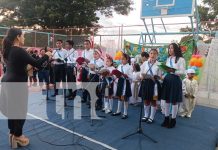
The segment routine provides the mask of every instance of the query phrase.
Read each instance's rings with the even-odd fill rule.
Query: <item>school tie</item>
[[[121,72],[124,73],[123,66],[121,66]]]
[[[172,57],[170,57],[170,66],[173,67]]]

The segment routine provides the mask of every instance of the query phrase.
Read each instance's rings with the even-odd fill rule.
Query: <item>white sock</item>
[[[122,101],[118,101],[118,104],[117,113],[120,113],[121,111],[121,110],[123,103]]]
[[[109,108],[112,112],[113,106],[113,99],[109,99]]]
[[[154,117],[156,113],[156,107],[151,106],[151,110],[150,119],[154,120]]]
[[[170,104],[169,103],[165,103],[165,117],[169,117],[170,113]]]
[[[124,102],[124,115],[127,115],[128,113],[127,114],[128,110],[128,102]]]
[[[104,107],[105,109],[109,109],[109,105],[108,98],[104,98]]]
[[[148,118],[150,109],[150,105],[148,106],[144,105],[144,117]]]
[[[165,100],[161,100],[161,105],[160,103],[161,107],[161,109],[164,113],[165,111]]]
[[[106,98],[104,98],[104,104],[103,105],[105,110]]]
[[[172,119],[175,119],[177,115],[178,111],[178,104],[176,105],[172,105]]]

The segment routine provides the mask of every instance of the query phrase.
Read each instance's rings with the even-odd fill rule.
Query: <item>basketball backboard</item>
[[[141,14],[141,18],[153,18],[168,17],[172,17],[189,16],[193,16],[194,14],[194,10],[195,0],[142,0]]]

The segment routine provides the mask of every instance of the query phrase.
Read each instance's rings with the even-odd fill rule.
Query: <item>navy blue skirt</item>
[[[142,80],[140,89],[139,94],[139,95],[142,99],[143,100],[153,100],[154,93],[154,89],[155,83],[152,79],[146,79]]]
[[[109,85],[111,86],[107,88],[106,85],[107,87],[107,83],[105,83],[107,82],[103,83],[101,91],[103,96],[112,96],[113,94],[113,83]]]
[[[158,93],[158,100],[161,100],[161,97],[162,93],[161,95],[162,91],[162,84],[159,82],[161,81],[155,80],[156,85],[157,83]]]
[[[97,74],[90,74],[89,79],[90,81],[88,82],[99,82],[99,75]]]
[[[164,100],[169,101],[167,102],[173,103],[182,102],[182,82],[179,76],[178,76],[174,74],[167,74],[163,81],[162,88],[162,94],[161,98]]]
[[[119,78],[117,86],[116,96],[121,97],[119,96],[124,96],[122,94],[123,90],[124,82],[126,82],[126,86],[125,93],[126,98],[131,97],[132,96],[131,87],[129,80],[127,80],[123,78]]]

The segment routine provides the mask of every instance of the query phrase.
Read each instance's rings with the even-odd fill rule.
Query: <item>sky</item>
[[[143,23],[141,19],[140,18],[141,4],[141,0],[134,0],[134,4],[133,6],[134,10],[130,12],[127,16],[120,15],[115,13],[114,12],[113,17],[110,18],[100,15],[101,20],[100,18],[99,24],[105,27],[127,25],[143,25]],[[179,17],[175,18],[163,18],[165,24],[166,23],[190,23],[186,25],[179,25],[181,24],[176,25],[172,25],[166,26],[168,32],[179,32],[180,28],[188,26],[191,27],[190,21],[190,17]],[[170,36],[157,36],[157,42],[162,43],[168,43],[172,41],[178,41],[178,43],[183,35],[172,35]],[[146,32],[145,27],[143,26],[141,27],[134,27],[124,28],[124,33],[139,34],[142,32]],[[100,30],[99,34],[119,34],[119,28],[108,28],[110,29],[105,28],[105,29]],[[112,40],[114,39],[116,44],[115,45],[119,48],[122,46],[119,46],[121,41],[120,41],[118,37],[102,37],[104,38],[100,40],[103,41]],[[129,36],[127,37],[123,37],[123,39],[125,39],[131,42],[135,43],[139,43],[139,40],[140,36]],[[164,30],[163,26],[155,26],[155,32],[164,32]],[[157,18],[158,19],[154,19],[154,23],[161,23],[161,20]],[[152,26],[149,26],[149,32],[152,32]],[[151,23],[150,19],[146,20],[147,24]],[[198,3],[202,2],[200,1],[202,0],[197,0]],[[118,42],[118,46],[117,46],[117,42]]]

